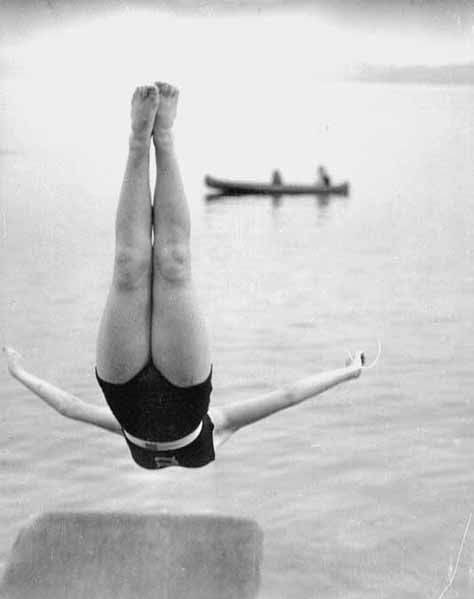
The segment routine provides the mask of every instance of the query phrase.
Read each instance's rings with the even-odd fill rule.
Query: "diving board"
[[[150,514],[86,512],[60,512],[44,514],[36,518],[20,532],[12,549],[0,588],[0,599],[254,599],[259,589],[263,534],[259,526],[252,520],[218,515],[196,514]]]

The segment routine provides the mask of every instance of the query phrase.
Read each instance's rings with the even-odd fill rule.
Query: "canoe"
[[[274,195],[328,195],[332,194],[339,195],[348,195],[349,191],[349,184],[346,182],[339,184],[326,187],[318,184],[294,184],[284,183],[280,184],[268,183],[260,183],[218,179],[208,175],[205,178],[205,182],[208,187],[217,190],[223,194],[232,195],[261,195],[265,194]]]

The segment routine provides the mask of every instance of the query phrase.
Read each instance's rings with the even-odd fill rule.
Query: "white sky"
[[[126,78],[131,73],[135,79],[157,65],[179,79],[199,75],[207,78],[220,77],[225,79],[245,76],[249,80],[268,77],[294,78],[337,73],[354,63],[397,64],[442,64],[472,60],[474,56],[474,33],[461,39],[442,43],[431,34],[413,29],[393,32],[377,27],[364,31],[324,20],[313,13],[298,13],[293,16],[268,13],[258,17],[232,15],[216,17],[175,16],[169,13],[146,11],[125,11],[113,16],[95,18],[86,22],[45,29],[30,38],[3,50],[3,55],[23,70],[47,77],[73,77],[86,69],[92,79],[105,76]]]
[[[28,38],[2,49],[2,60],[7,76],[15,85],[9,92],[10,101],[15,103],[15,112],[24,122],[13,122],[11,115],[3,124],[21,141],[24,128],[41,128],[35,121],[41,113],[43,123],[53,120],[64,125],[64,139],[73,129],[70,110],[81,111],[74,135],[85,135],[84,119],[102,119],[103,133],[120,137],[115,123],[128,123],[121,116],[127,108],[131,91],[137,85],[151,82],[158,78],[171,81],[186,91],[181,100],[192,105],[194,112],[184,111],[189,117],[188,129],[206,110],[207,98],[212,95],[208,110],[215,115],[216,106],[231,105],[237,112],[242,104],[256,111],[268,111],[270,105],[280,106],[282,110],[304,103],[305,91],[315,86],[314,82],[327,76],[337,76],[354,63],[397,64],[443,64],[466,60],[473,56],[473,36],[443,44],[425,31],[391,32],[375,27],[367,32],[318,17],[314,12],[290,14],[265,13],[259,16],[222,15],[218,17],[177,16],[170,13],[130,10],[113,15],[97,17],[82,22],[70,21],[39,30]],[[37,138],[46,136],[42,130]]]

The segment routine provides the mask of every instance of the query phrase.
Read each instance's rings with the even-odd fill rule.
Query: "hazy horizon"
[[[285,10],[280,1],[239,3],[239,10],[230,2],[224,2],[218,10],[216,3],[176,2],[172,9],[166,0],[151,9],[149,2],[141,2],[132,8],[122,0],[78,2],[24,1],[19,4],[9,0],[3,4],[0,31],[3,41],[0,47],[0,76],[7,77],[17,74],[62,73],[69,67],[81,70],[117,70],[118,62],[137,70],[163,56],[170,67],[179,65],[172,73],[182,70],[183,65],[195,62],[203,72],[228,79],[244,73],[254,82],[259,77],[290,77],[296,81],[312,76],[343,78],[359,66],[442,66],[472,63],[474,55],[474,9],[467,11],[465,1],[452,4],[448,19],[445,5],[438,3],[398,3],[396,8],[387,3],[359,2],[357,11],[354,2],[340,0],[331,4],[322,0],[314,3],[298,2]],[[403,28],[395,27],[399,10],[405,18]]]
[[[346,53],[361,61],[392,64],[435,64],[472,61],[474,56],[474,6],[467,0],[456,0],[452,2],[402,0],[398,2],[362,0],[320,0],[291,2],[291,7],[282,0],[239,1],[235,0],[198,2],[194,0],[162,0],[158,3],[146,0],[130,3],[123,0],[21,0],[4,0],[1,7],[0,36],[4,47],[16,46],[49,32],[54,36],[59,31],[101,22],[130,17],[134,19],[138,14],[146,14],[151,20],[164,13],[170,20],[195,21],[197,28],[203,19],[215,19],[223,23],[227,21],[254,20],[262,24],[270,20],[284,21],[290,18],[290,24],[279,42],[307,35],[316,38],[322,34],[345,44]],[[299,19],[314,26],[314,31],[303,28],[295,22]]]

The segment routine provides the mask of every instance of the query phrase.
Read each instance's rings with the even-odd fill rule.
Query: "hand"
[[[348,351],[348,357],[346,360],[346,367],[352,370],[355,377],[360,376],[362,369],[365,364],[365,356],[363,352],[357,351],[353,356]]]
[[[21,370],[21,363],[23,359],[22,355],[14,349],[7,346],[3,346],[3,351],[6,355],[8,367],[9,372],[14,376]]]

